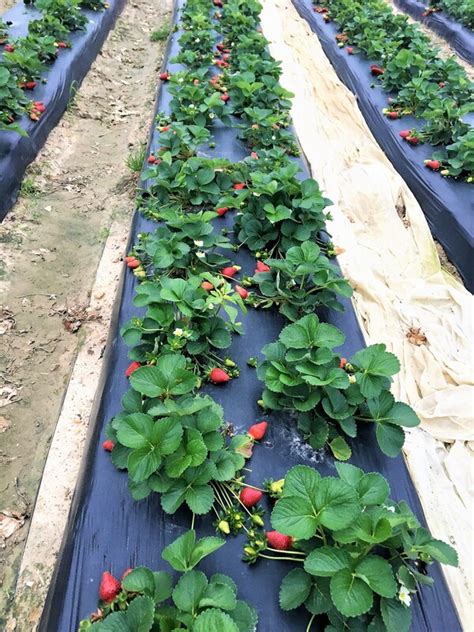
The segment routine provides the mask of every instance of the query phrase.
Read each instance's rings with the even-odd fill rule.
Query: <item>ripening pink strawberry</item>
[[[247,299],[249,295],[249,292],[244,288],[238,285],[236,285],[235,288],[235,290],[243,300]]]
[[[253,425],[247,431],[249,435],[253,437],[254,440],[261,440],[264,436],[266,432],[268,426],[268,422],[264,421]]]
[[[231,379],[227,372],[220,368],[213,368],[209,374],[209,379],[215,384],[220,384],[227,383]]]
[[[141,365],[140,363],[135,361],[130,364],[126,370],[125,374],[127,378],[131,376],[134,371],[135,371],[142,366]]]

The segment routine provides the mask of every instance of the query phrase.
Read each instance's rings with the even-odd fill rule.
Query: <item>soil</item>
[[[126,233],[132,216],[137,176],[126,166],[127,157],[143,148],[147,137],[156,89],[157,71],[161,63],[165,42],[150,43],[150,33],[170,22],[170,4],[141,0],[139,4],[128,3],[73,102],[24,178],[20,200],[0,226],[0,432],[1,436],[0,461],[0,629],[10,608],[32,508],[74,360],[80,347],[88,344],[88,322],[100,319],[100,310],[88,308],[96,271],[111,225],[122,224]],[[0,0],[0,11],[11,3]],[[105,344],[104,340],[94,340],[94,345]]]

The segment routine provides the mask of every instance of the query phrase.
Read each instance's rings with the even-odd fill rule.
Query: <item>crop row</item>
[[[139,198],[139,211],[159,224],[154,231],[142,233],[125,261],[139,281],[134,302],[145,315],[131,319],[120,331],[130,348],[129,388],[122,400],[122,411],[111,420],[104,445],[117,469],[128,471],[130,493],[137,501],[158,492],[164,513],[173,514],[184,504],[192,513],[191,529],[163,551],[163,558],[183,574],[174,588],[167,573],[153,573],[143,567],[127,572],[121,582],[105,572],[100,589],[100,610],[81,623],[80,630],[218,630],[222,632],[250,632],[256,628],[255,610],[236,599],[236,586],[222,574],[208,578],[193,567],[225,541],[218,537],[196,541],[194,518],[212,513],[217,533],[227,536],[245,532],[244,561],[254,564],[260,557],[294,562],[295,566],[285,578],[280,589],[280,606],[287,611],[304,605],[309,614],[308,628],[320,616],[327,630],[343,630],[354,623],[358,629],[400,631],[410,629],[410,601],[420,584],[431,584],[424,566],[434,560],[456,565],[456,554],[450,546],[430,536],[404,502],[391,502],[389,485],[380,474],[366,472],[346,463],[337,463],[338,477],[322,477],[311,467],[295,466],[281,481],[267,480],[260,488],[246,483],[242,469],[268,428],[267,420],[254,424],[244,434],[235,434],[225,421],[222,407],[200,390],[207,380],[230,390],[240,370],[227,352],[234,336],[246,336],[240,317],[248,309],[277,309],[289,322],[276,341],[263,348],[264,362],[249,358],[264,386],[260,405],[266,410],[281,410],[295,418],[298,428],[314,449],[328,446],[337,459],[348,460],[360,425],[372,423],[380,450],[391,457],[398,454],[404,442],[403,426],[416,426],[420,421],[409,406],[395,401],[390,392],[391,377],[400,370],[398,359],[381,344],[362,349],[346,360],[334,350],[344,342],[344,333],[319,319],[314,310],[342,308],[337,298],[351,296],[351,288],[331,261],[337,249],[320,238],[330,205],[313,178],[299,179],[298,147],[289,128],[292,95],[279,85],[281,66],[269,55],[266,38],[257,30],[261,5],[256,0],[188,0],[180,15],[180,52],[174,59],[184,70],[159,75],[171,96],[169,111],[158,113],[159,146],[150,155],[142,177],[148,185]],[[232,127],[248,147],[249,156],[238,163],[206,155],[216,144],[212,134],[217,125]],[[242,277],[231,256],[241,248],[255,256],[255,274]],[[265,531],[264,510],[259,503],[265,493],[276,502],[270,518],[274,531]],[[235,214],[233,230],[218,229],[219,218]]]
[[[474,29],[474,5],[471,0],[429,0],[429,6],[426,11],[426,15],[436,11],[442,11],[446,13],[457,20],[462,24],[471,29]]]
[[[28,24],[28,34],[23,37],[10,38],[8,32],[10,24],[0,19],[0,47],[3,46],[3,55],[0,61],[0,130],[10,130],[25,135],[25,133],[15,121],[27,113],[32,121],[38,121],[45,109],[44,103],[28,99],[26,92],[34,89],[39,81],[46,82],[42,75],[56,59],[60,50],[72,46],[69,37],[71,33],[85,29],[89,19],[80,9],[102,10],[107,7],[105,0],[36,0],[33,5],[43,14],[37,19],[31,20]]]
[[[398,119],[406,115],[412,115],[424,122],[420,127],[399,132],[403,139],[412,146],[426,142],[439,148],[426,163],[427,167],[440,172],[444,176],[474,182],[474,130],[467,120],[469,114],[474,112],[474,88],[465,71],[453,57],[443,58],[428,36],[424,34],[418,25],[410,23],[404,14],[395,14],[384,0],[314,0],[315,11],[322,13],[327,22],[334,20],[342,30],[336,36],[340,47],[344,47],[349,55],[361,51],[370,59],[380,60],[379,64],[372,64],[371,73],[389,94],[387,106],[384,112],[389,119]]]

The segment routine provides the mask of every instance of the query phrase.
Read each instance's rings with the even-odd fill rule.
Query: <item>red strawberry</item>
[[[245,289],[238,285],[236,285],[235,288],[235,290],[240,296],[243,300],[247,299],[249,295],[249,292]]]
[[[264,421],[253,425],[247,431],[249,435],[253,437],[254,440],[261,440],[264,436],[266,432],[268,426],[268,422]]]
[[[225,47],[226,46],[222,43],[220,43],[216,45],[216,47],[219,51],[223,51]]]
[[[36,86],[37,85],[36,81],[29,81],[24,84],[25,89],[29,90],[33,90]]]
[[[433,170],[439,170],[441,165],[440,161],[436,160],[425,160],[424,162],[427,167]]]
[[[121,583],[113,576],[108,572],[103,572],[102,578],[99,589],[99,598],[107,603],[110,603],[115,600],[121,589]]]
[[[203,281],[201,284],[201,288],[202,288],[207,291],[213,290],[214,288],[213,284],[208,281]]]
[[[125,262],[127,262],[132,261],[136,259],[134,256],[130,255],[124,258]]]
[[[222,369],[218,368],[213,368],[215,369],[212,369],[209,375],[210,380],[215,384],[220,384],[228,382],[231,379],[229,375]]]
[[[159,75],[159,79],[162,81],[168,81],[170,77],[170,75],[166,70],[165,72],[161,72]]]
[[[252,151],[250,155],[251,157],[252,158],[258,160],[259,158],[257,153],[253,151],[253,153]]]
[[[230,98],[230,96],[226,93],[225,93],[221,95],[220,99],[225,102],[227,102]]]
[[[390,111],[387,113],[387,117],[392,120],[394,120],[398,118],[398,112],[394,111]]]
[[[415,136],[408,136],[406,139],[409,143],[413,145],[417,145],[419,143],[419,139]]]
[[[141,367],[141,364],[140,363],[135,361],[130,364],[126,370],[125,374],[127,378],[131,376],[131,374],[139,368]]]
[[[347,363],[347,359],[345,358],[341,358],[339,366],[342,370],[343,369]]]
[[[270,531],[266,533],[267,542],[270,547],[279,550],[289,550],[292,546],[293,542],[293,538],[278,532],[279,531]]]
[[[14,52],[15,48],[14,46],[10,44],[6,44],[4,48],[4,51],[7,52]]]
[[[103,449],[108,452],[111,452],[115,446],[115,443],[111,440],[109,439],[105,441],[102,444]]]
[[[263,495],[261,491],[248,487],[244,487],[241,491],[239,496],[240,500],[245,507],[250,508],[257,504],[261,499]]]
[[[46,110],[46,106],[40,101],[34,101],[33,104],[34,108],[39,112],[42,113]]]
[[[231,277],[235,276],[236,273],[240,270],[240,266],[229,266],[224,268],[223,268],[221,272],[224,276]]]
[[[444,81],[440,81],[442,82],[438,82],[440,83],[438,84],[440,88],[444,88],[446,84],[445,83]]]
[[[353,53],[353,49],[352,47],[348,47],[346,48],[347,54],[352,55]]]
[[[229,208],[227,207],[221,207],[216,210],[216,211],[219,216],[223,216],[228,212]]]
[[[171,126],[164,126],[160,128],[161,133],[162,132],[166,132],[169,131],[170,127]]]
[[[404,139],[407,139],[410,135],[410,130],[403,130],[399,132],[399,136]]]
[[[140,266],[140,262],[135,258],[133,258],[133,259],[127,262],[127,267],[133,269],[134,269]]]
[[[376,65],[372,65],[370,66],[372,75],[377,76],[381,75],[384,73],[384,69]]]
[[[68,44],[65,42],[61,41],[57,43],[57,47],[61,49],[64,49],[68,47]]]
[[[213,5],[217,7],[221,8],[223,7],[223,3],[222,0],[213,0]]]
[[[157,162],[157,158],[152,154],[148,157],[148,163],[151,164],[155,164]]]
[[[270,267],[263,262],[261,261],[257,261],[255,273],[264,272],[268,272],[270,271]]]
[[[237,183],[233,185],[233,189],[236,190],[241,190],[245,188],[245,183]]]

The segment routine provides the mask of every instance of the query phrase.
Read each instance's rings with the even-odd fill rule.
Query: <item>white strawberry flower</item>
[[[411,597],[410,593],[404,584],[401,584],[400,587],[398,595],[398,600],[406,606],[409,607],[411,603]]]
[[[180,337],[184,334],[184,333],[183,329],[179,328],[176,328],[173,333],[173,335]]]
[[[205,258],[205,253],[201,251],[197,251],[196,254],[197,257],[203,259],[201,258]]]
[[[202,240],[194,240],[194,244],[198,247],[202,247],[204,243]]]

